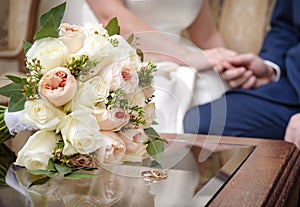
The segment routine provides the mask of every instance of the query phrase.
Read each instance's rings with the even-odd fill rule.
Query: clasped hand
[[[230,87],[235,88],[241,88],[246,89],[255,88],[269,83],[275,80],[276,76],[275,72],[273,68],[265,64],[264,60],[258,56],[252,53],[240,54],[224,48],[217,48],[204,51],[205,54],[214,66],[215,70],[219,73],[221,78],[229,83]]]

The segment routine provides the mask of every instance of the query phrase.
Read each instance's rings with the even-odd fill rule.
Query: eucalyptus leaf
[[[0,88],[0,95],[7,96],[5,97],[10,97],[12,94],[17,92],[21,93],[23,89],[23,84],[11,83],[7,85]]]
[[[37,40],[49,37],[57,38],[59,37],[59,33],[58,28],[55,24],[53,15],[47,19],[45,23],[40,30],[38,30],[34,36],[34,40]]]
[[[58,163],[54,163],[56,169],[59,173],[60,174],[64,175],[72,172],[72,168],[66,166]]]
[[[91,178],[95,178],[101,176],[100,174],[89,174],[77,172],[73,172],[71,173],[64,176],[64,177],[68,179],[78,179]]]
[[[8,112],[13,112],[20,111],[24,109],[24,107],[26,100],[26,96],[25,98],[21,92],[16,92],[14,93],[10,96],[10,100],[8,106]]]
[[[57,175],[59,173],[55,172],[51,172],[47,170],[27,170],[28,173],[34,175],[44,175],[48,177],[53,177]]]
[[[48,169],[49,171],[53,171],[53,172],[57,171],[55,167],[55,164],[53,160],[51,159],[49,159],[48,164]]]
[[[36,180],[31,183],[28,187],[29,188],[35,185],[41,185],[46,183],[50,178],[51,177],[43,177],[41,178]]]
[[[65,2],[61,4],[55,7],[54,7],[50,10],[41,16],[39,21],[40,25],[40,26],[44,26],[49,18],[50,18],[51,15],[54,21],[53,22],[56,28],[58,28],[60,26],[62,19],[63,18],[66,6],[66,2]]]
[[[132,44],[132,43],[134,39],[134,34],[132,34],[127,38],[126,42],[127,40],[128,44]]]
[[[144,131],[147,136],[155,139],[156,138],[160,138],[160,135],[151,127],[144,130]]]
[[[149,139],[149,142],[146,148],[147,153],[155,160],[159,163],[161,163],[162,159],[163,159],[164,151],[164,142],[162,140],[156,139],[158,140]]]
[[[32,44],[31,43],[27,41],[23,41],[23,46],[24,54],[26,55],[28,51],[32,46]]]
[[[118,23],[118,19],[115,17],[111,19],[105,28],[108,31],[108,35],[111,36],[116,34],[119,35],[120,33],[120,27]]]
[[[19,84],[24,84],[26,81],[26,79],[21,77],[11,75],[7,75],[6,77],[13,82]]]

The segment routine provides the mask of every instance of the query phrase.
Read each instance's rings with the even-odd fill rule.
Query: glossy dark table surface
[[[164,161],[159,165],[154,161],[147,159],[140,163],[126,163],[115,166],[108,166],[95,172],[101,174],[98,178],[75,180],[65,179],[58,176],[44,184],[27,188],[33,178],[23,170],[10,171],[10,175],[17,179],[15,183],[19,192],[8,186],[0,187],[0,207],[17,206],[109,206],[191,206],[242,206],[271,206],[276,205],[283,206],[294,205],[298,198],[293,192],[299,192],[299,150],[292,144],[280,141],[272,141],[261,139],[257,139],[192,135],[163,134],[168,141],[165,150]],[[140,173],[153,169],[158,169],[167,172],[168,178],[158,182],[146,182]]]

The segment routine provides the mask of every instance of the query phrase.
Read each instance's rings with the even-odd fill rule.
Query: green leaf
[[[134,34],[131,34],[127,39],[128,44],[132,44],[132,43],[134,39]]]
[[[70,179],[78,179],[91,178],[95,178],[101,176],[100,174],[89,174],[77,172],[73,172],[71,173],[66,175],[63,177]]]
[[[8,105],[8,112],[13,112],[20,111],[24,109],[24,105],[26,101],[26,96],[25,98],[21,92],[16,92],[14,93],[10,96],[10,101]]]
[[[47,21],[50,17],[53,18],[53,22],[56,28],[58,28],[60,26],[61,22],[62,19],[65,11],[66,6],[66,2],[63,3],[53,8],[41,16],[39,22],[42,27],[46,24]]]
[[[35,185],[41,185],[47,182],[50,178],[51,177],[43,177],[41,178],[36,180],[31,183],[28,187],[29,188]]]
[[[51,159],[49,159],[48,164],[48,169],[49,171],[53,171],[53,172],[57,171],[55,167],[55,164],[53,160]]]
[[[47,37],[51,37],[55,38],[59,37],[59,33],[58,28],[55,24],[53,15],[47,19],[45,23],[39,31],[38,30],[34,36],[34,40],[37,40],[42,39]]]
[[[23,85],[21,84],[11,83],[7,85],[0,88],[0,95],[6,96],[7,97],[11,97],[12,94],[17,92],[21,93],[23,88]]]
[[[19,84],[25,84],[26,80],[27,79],[16,76],[11,75],[7,75],[6,77],[13,82]]]
[[[44,175],[48,177],[53,177],[57,175],[59,173],[55,172],[51,172],[47,170],[27,170],[28,173],[34,175]]]
[[[118,19],[115,17],[111,19],[105,28],[108,32],[108,35],[111,36],[115,34],[118,34],[119,36],[120,32],[120,27],[118,23]]]
[[[72,172],[72,168],[66,166],[58,163],[54,163],[54,165],[56,169],[60,174],[64,175]]]
[[[32,46],[32,44],[26,41],[23,41],[23,46],[24,54],[26,55],[28,51]]]
[[[144,130],[144,131],[147,136],[155,139],[156,138],[160,138],[160,135],[151,127]]]
[[[66,2],[63,3],[53,8],[44,14],[40,17],[40,24],[41,28],[36,33],[34,36],[34,40],[38,40],[43,38],[50,37],[57,38],[59,35],[59,29],[58,29],[61,23],[65,10],[66,6]]]
[[[158,162],[161,163],[162,159],[163,159],[164,149],[164,143],[163,141],[158,139],[154,140],[150,138],[149,141],[148,146],[147,144],[146,150],[151,157]]]

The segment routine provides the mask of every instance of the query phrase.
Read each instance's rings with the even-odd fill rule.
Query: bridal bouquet
[[[124,161],[138,162],[150,156],[160,163],[164,149],[164,142],[151,126],[155,121],[155,105],[152,101],[153,93],[153,73],[156,69],[152,63],[145,64],[141,57],[130,44],[132,37],[126,39],[119,35],[119,26],[116,18],[112,19],[105,28],[102,24],[88,24],[81,26],[61,23],[66,3],[62,3],[41,16],[40,21],[41,28],[35,35],[33,45],[25,41],[24,46],[26,66],[26,78],[11,76],[6,76],[13,82],[0,89],[0,94],[11,98],[10,99],[7,109],[2,111],[2,119],[1,138],[14,135],[24,130],[30,130],[34,131],[18,154],[15,164],[24,167],[34,174],[43,174],[50,177],[60,173],[66,176],[75,176],[78,169],[93,169],[102,164],[118,164]]]

